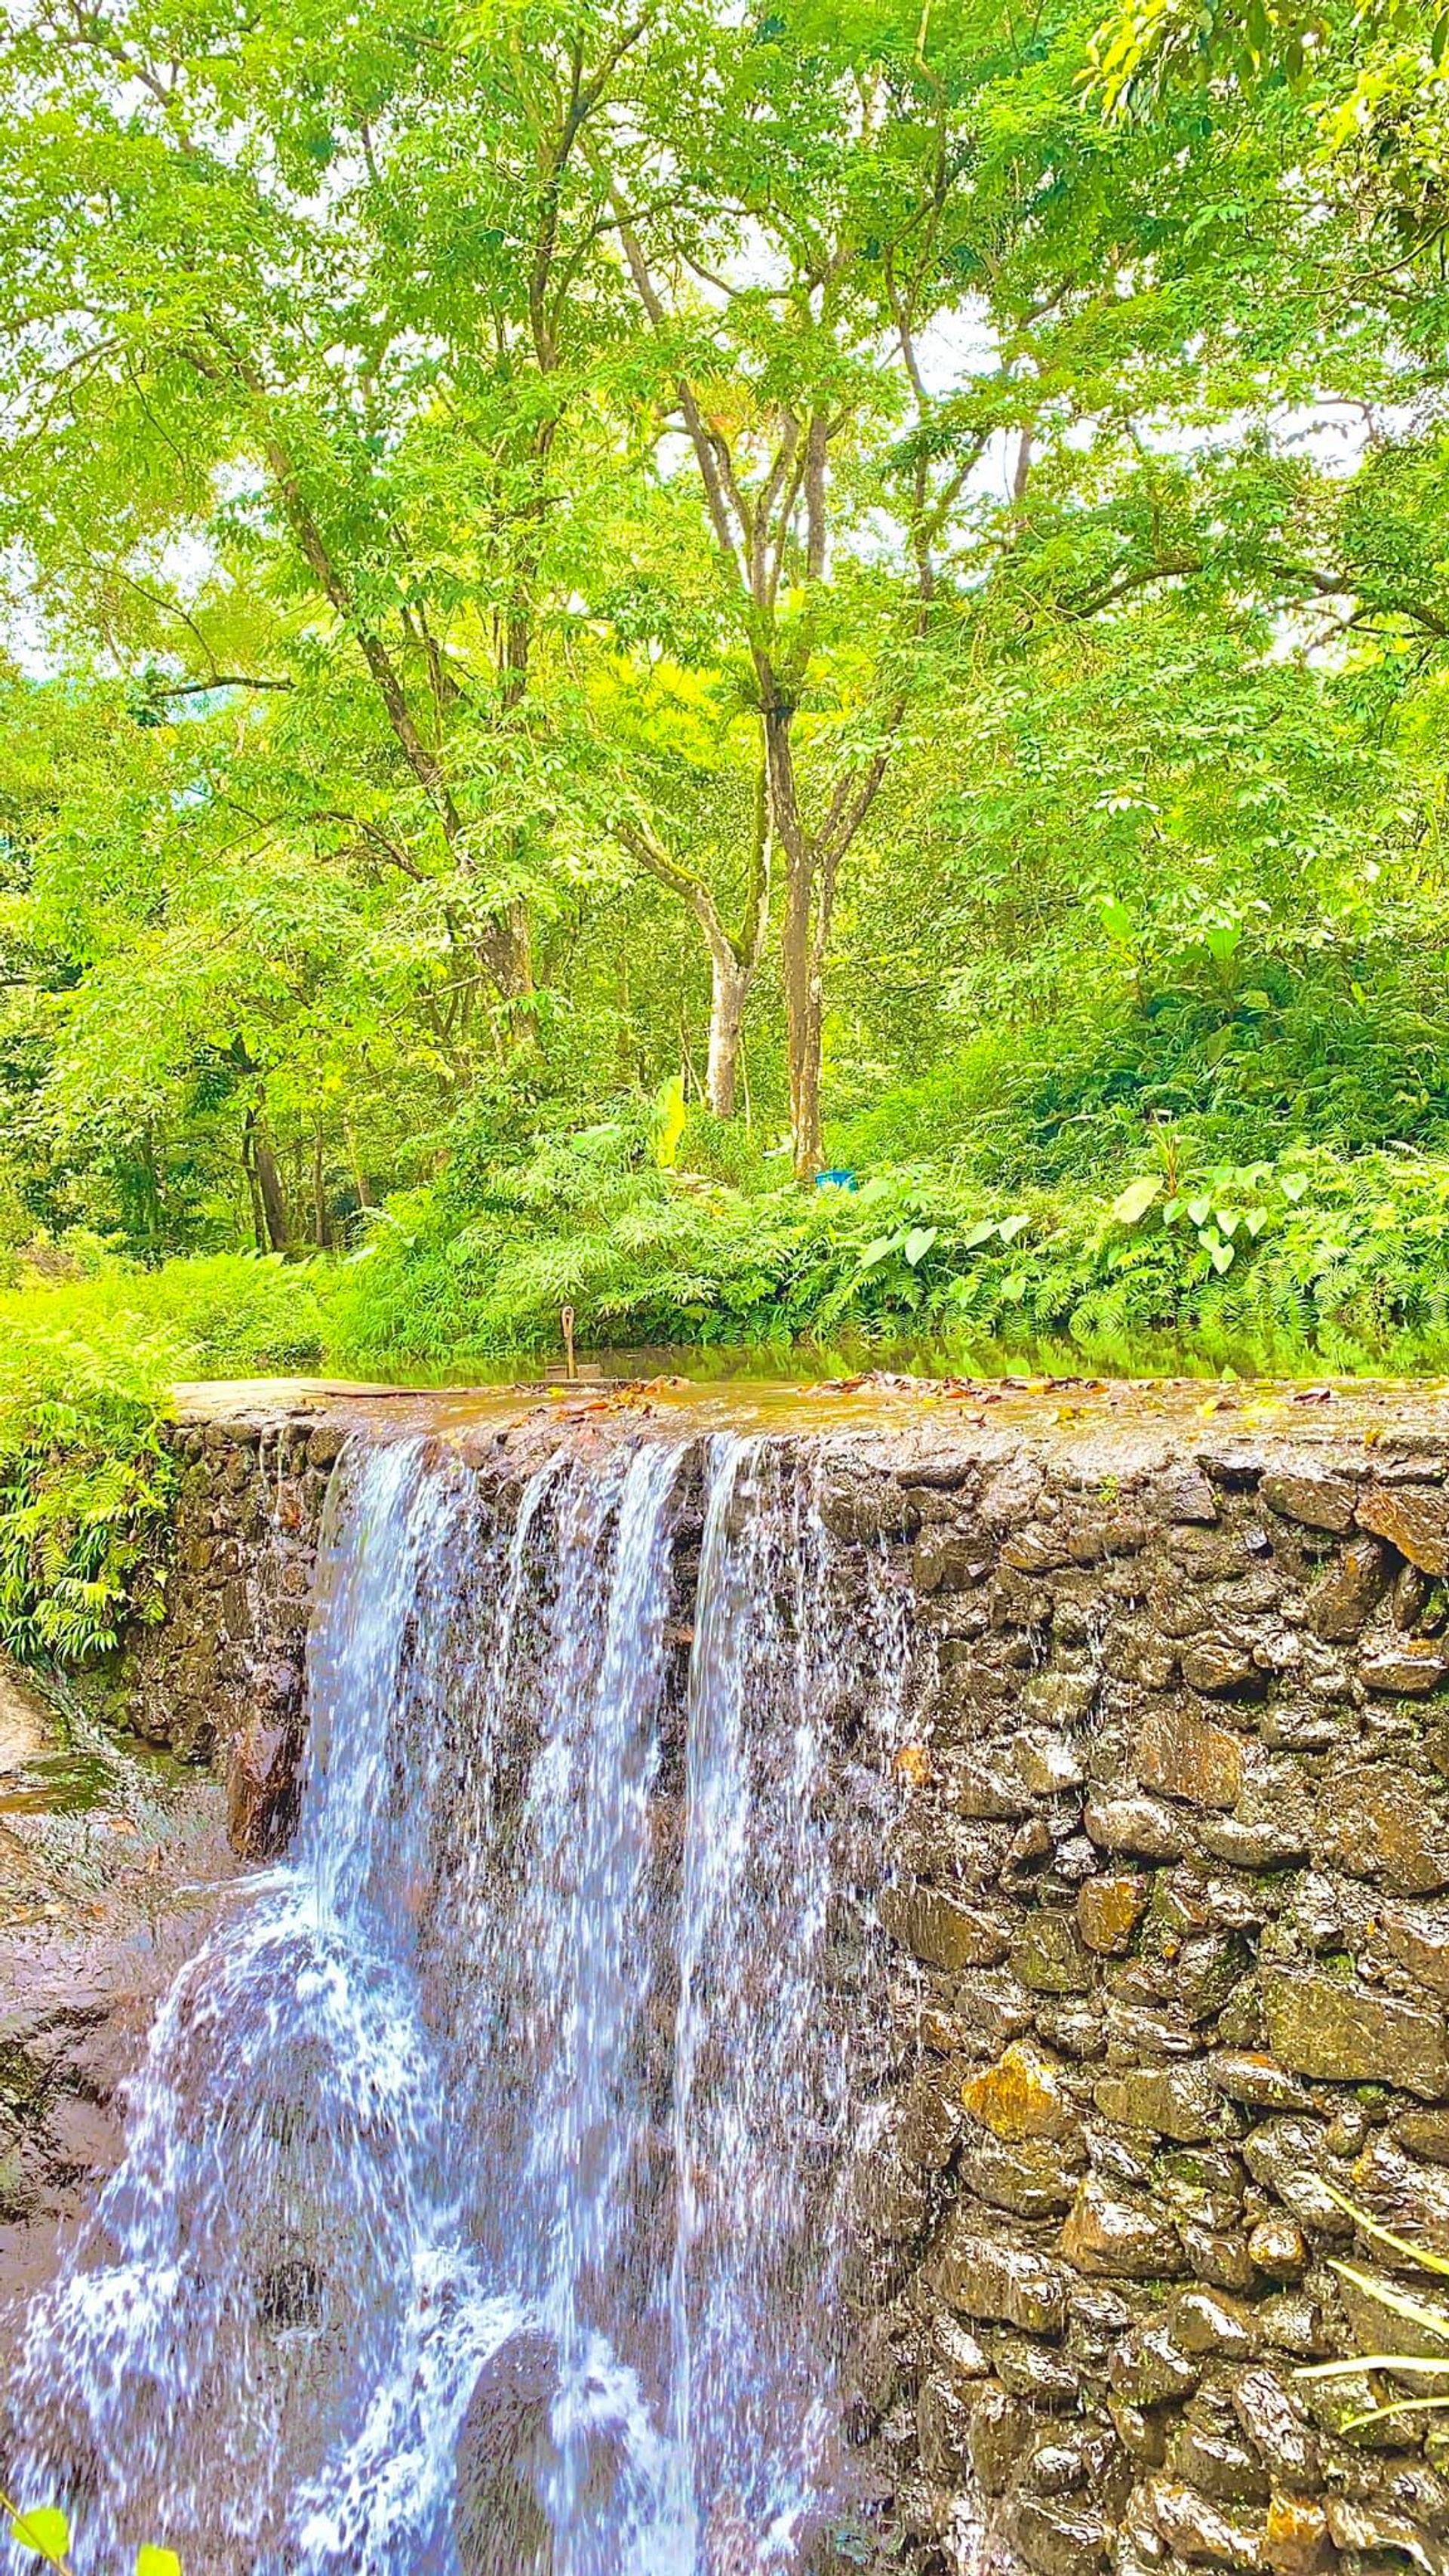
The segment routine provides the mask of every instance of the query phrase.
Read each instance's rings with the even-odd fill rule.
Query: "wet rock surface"
[[[1449,1409],[1411,1390],[1307,1403],[1114,1390],[1110,1400],[972,1389],[929,1404],[794,1399],[760,1427],[809,1451],[825,1522],[847,1546],[885,1557],[918,1639],[913,1739],[899,1757],[894,1882],[882,1911],[896,1966],[893,2097],[863,2133],[859,2380],[847,2414],[861,2501],[823,2568],[1118,2570],[1124,2576],[1217,2567],[1324,2576],[1446,2564],[1449,2444],[1427,2416],[1354,2430],[1352,2415],[1402,2389],[1365,2372],[1329,2397],[1299,2369],[1363,2348],[1335,2258],[1388,2264],[1343,2212],[1344,2194],[1387,2225],[1449,2245]],[[132,1661],[134,1702],[153,1734],[224,1772],[234,1841],[260,1855],[286,1840],[302,1741],[302,1637],[327,1475],[348,1422],[391,1433],[406,1417],[324,1406],[180,1426],[186,1486],[171,1618]],[[616,1406],[424,1407],[420,1420],[466,1445],[625,1437],[669,1400],[644,1391]]]
[[[1231,2569],[1323,2576],[1449,2564],[1449,2446],[1432,2413],[1356,2428],[1353,2416],[1405,2389],[1369,2371],[1343,2385],[1302,2380],[1304,2365],[1386,2347],[1386,2311],[1332,2268],[1336,2259],[1424,2297],[1433,2285],[1356,2231],[1344,2196],[1390,2227],[1449,2248],[1449,1663],[1442,1578],[1449,1567],[1449,1438],[1336,1437],[1319,1417],[1311,1443],[1271,1430],[1204,1431],[1135,1468],[1022,1438],[1015,1467],[994,1457],[953,1487],[931,1529],[933,1562],[972,1566],[970,1601],[909,1585],[921,1638],[924,1770],[904,1791],[898,1870],[916,1910],[932,1895],[991,1932],[959,1971],[933,1965],[921,1940],[899,1951],[900,2066],[967,2115],[929,2185],[918,2231],[875,2276],[879,2315],[896,2361],[889,2400],[873,2407],[871,2455],[883,2460],[890,2562],[941,2575],[974,2564],[959,2535],[985,2522],[989,2565],[1043,2571]],[[974,2337],[979,2365],[940,2394],[939,2337],[953,2323]],[[1023,1751],[1044,1716],[1051,1726],[1050,1762]],[[1014,1472],[1022,1517],[1002,1522],[998,1498]],[[964,1802],[948,1794],[954,1765],[977,1785]]]
[[[23,1749],[13,1728],[0,1750],[0,2383],[6,2376],[24,2299],[51,2275],[65,2237],[119,2159],[122,2125],[117,2094],[142,2053],[156,2004],[184,1960],[203,1940],[236,1866],[223,1837],[223,1798],[215,1782],[160,1755],[139,1752],[71,1699],[57,1711],[27,1684],[5,1675],[5,1693],[24,1704],[30,1718]]]

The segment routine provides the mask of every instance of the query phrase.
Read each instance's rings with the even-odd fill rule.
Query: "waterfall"
[[[147,2537],[175,2546],[195,2576],[774,2576],[806,2567],[847,2493],[839,2382],[848,2329],[852,2155],[886,2012],[872,1897],[905,1650],[885,1572],[835,1548],[797,1449],[724,1434],[560,1449],[520,1486],[424,1438],[344,1452],[327,1506],[309,1651],[309,1775],[286,1863],[249,1882],[165,1999],[128,2101],[125,2156],[58,2282],[34,2301],[8,2405],[24,2498],[69,2509],[78,2576],[111,2576]]]

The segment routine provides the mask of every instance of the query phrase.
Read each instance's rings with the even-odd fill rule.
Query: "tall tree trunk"
[[[360,1209],[368,1211],[374,1204],[370,1186],[360,1158],[355,1132],[350,1116],[344,1115],[344,1134],[355,1191]]]
[[[320,1251],[328,1248],[329,1236],[326,1190],[324,1142],[322,1123],[319,1119],[314,1126],[312,1169],[312,1204],[314,1245]]]
[[[244,1132],[243,1158],[254,1187],[254,1206],[260,1206],[264,1248],[285,1253],[290,1247],[291,1237],[284,1190],[275,1157],[261,1125],[258,1113],[253,1107],[247,1111]]]
[[[786,887],[781,936],[794,1175],[804,1186],[812,1185],[824,1161],[820,1098],[824,941],[824,925],[815,918],[818,869],[816,844],[802,824],[797,800],[791,734],[792,707],[777,704],[764,709],[766,752],[774,824],[786,858]]]
[[[803,864],[789,870],[782,940],[793,1165],[796,1179],[806,1186],[812,1185],[824,1161],[821,1108],[822,978],[811,916],[813,868]]]
[[[712,949],[712,984],[706,1080],[706,1103],[713,1117],[730,1120],[736,1114],[739,1061],[745,1004],[751,981],[751,970],[726,946]]]

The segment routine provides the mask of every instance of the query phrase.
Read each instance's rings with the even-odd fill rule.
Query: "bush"
[[[124,1347],[132,1342],[153,1342],[175,1378],[298,1372],[319,1362],[323,1348],[329,1272],[321,1263],[289,1264],[274,1256],[219,1254],[173,1260],[149,1271],[107,1256],[81,1277],[38,1280],[0,1296],[0,1336],[50,1322],[98,1345]]]
[[[1104,1185],[1000,1194],[937,1166],[877,1176],[856,1189],[733,1188],[644,1163],[620,1134],[596,1129],[573,1139],[551,1136],[528,1165],[499,1177],[484,1206],[469,1212],[444,1193],[422,1193],[376,1222],[369,1247],[345,1270],[330,1312],[334,1348],[359,1360],[442,1365],[559,1347],[559,1309],[573,1306],[579,1344],[758,1343],[848,1332],[881,1341],[924,1332],[1026,1352],[1048,1339],[1115,1368],[1171,1363],[1177,1350],[1252,1367],[1423,1365],[1449,1352],[1449,1163],[1400,1153],[1343,1158],[1318,1148],[1246,1165],[1184,1161],[1165,1145],[1153,1168],[1118,1167]]]
[[[127,1620],[161,1616],[175,1474],[162,1437],[173,1383],[189,1377],[245,1375],[295,1369],[319,1360],[324,1326],[323,1272],[240,1255],[177,1261],[149,1273],[103,1259],[87,1277],[40,1280],[0,1295],[0,1642],[22,1659],[45,1655],[78,1664],[114,1648]]]
[[[0,1368],[0,1641],[22,1660],[44,1655],[79,1664],[115,1646],[127,1618],[159,1619],[164,1606],[164,1570],[176,1473],[161,1440],[166,1404],[167,1353],[150,1341],[95,1345],[59,1324],[8,1319]]]

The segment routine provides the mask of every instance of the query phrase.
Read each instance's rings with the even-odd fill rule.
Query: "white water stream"
[[[329,1506],[310,1652],[310,1769],[292,1854],[241,1900],[166,1998],[130,2099],[125,2158],[58,2285],[35,2303],[10,2415],[22,2426],[24,2495],[71,2511],[78,2576],[112,2576],[148,2537],[179,2548],[189,2576],[763,2576],[806,2569],[845,2492],[838,2395],[851,2154],[882,1989],[870,1891],[904,1660],[885,1582],[836,1557],[797,1454],[726,1435],[553,1458],[506,1505],[446,1448],[408,1441],[344,1457]]]

